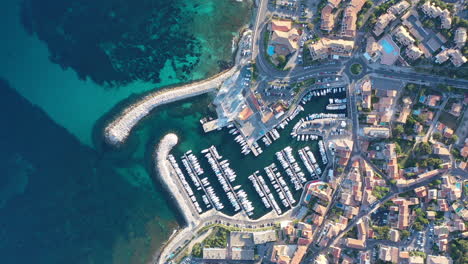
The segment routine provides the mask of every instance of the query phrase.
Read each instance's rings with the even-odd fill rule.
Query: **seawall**
[[[209,78],[198,82],[197,82],[174,88],[165,89],[163,90],[154,92],[144,97],[140,100],[134,103],[122,111],[120,115],[107,125],[104,130],[104,134],[106,142],[112,145],[119,145],[125,142],[131,131],[138,123],[142,119],[158,106],[189,98],[213,91],[221,85],[222,83],[236,72],[237,66]]]

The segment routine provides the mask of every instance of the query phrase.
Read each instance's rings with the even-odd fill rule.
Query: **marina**
[[[241,213],[252,219],[257,219],[272,211],[280,216],[297,205],[306,183],[320,178],[328,162],[325,146],[322,136],[318,134],[304,133],[304,129],[316,122],[334,119],[338,120],[346,118],[346,110],[341,110],[329,112],[326,108],[333,99],[345,97],[345,93],[340,91],[335,94],[330,89],[330,94],[311,96],[314,102],[299,105],[275,127],[266,133],[249,148],[235,124],[228,124],[225,128],[207,133],[200,131],[200,135],[206,143],[187,147],[175,147],[172,152],[173,157],[181,157],[177,161],[183,168],[184,177],[193,194],[193,204],[197,203],[203,213],[211,210],[215,210],[231,216]],[[272,156],[276,157],[274,162],[270,161]],[[291,136],[296,139],[291,142]],[[223,147],[218,147],[222,141]]]

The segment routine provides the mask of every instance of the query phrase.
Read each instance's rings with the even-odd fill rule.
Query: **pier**
[[[205,186],[201,179],[200,181],[200,176],[195,169],[192,164],[189,160],[188,156],[185,153],[183,156],[187,161],[188,166],[191,171],[194,175],[194,177],[197,182],[202,189],[206,196],[212,208],[215,208],[215,206],[212,200],[210,195],[205,187]],[[195,182],[194,183],[195,185]]]
[[[294,208],[293,203],[289,198],[279,179],[276,175],[276,172],[273,170],[277,168],[276,167],[274,164],[274,163],[269,166],[265,167],[265,170],[270,179],[273,185],[273,181],[275,181],[279,188],[276,188],[274,189],[278,192],[278,196],[280,192],[281,192],[284,197],[285,198],[281,198],[281,195],[280,198],[281,200],[285,199],[286,200],[286,204],[284,202],[283,204],[286,208],[289,207]],[[279,192],[278,189],[280,190]]]

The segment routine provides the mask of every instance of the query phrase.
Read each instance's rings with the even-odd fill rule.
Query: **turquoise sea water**
[[[132,43],[116,44],[108,40],[127,40],[125,32],[109,36],[101,46],[105,52],[114,51],[111,70],[96,49],[85,45],[95,44],[87,33],[93,33],[93,26],[82,32],[87,18],[91,22],[100,16],[91,15],[76,23],[72,12],[83,10],[88,14],[102,12],[114,19],[123,11],[124,24],[141,22],[139,18],[157,16],[157,9],[145,8],[155,14],[142,14],[141,10],[119,5],[161,5],[153,1],[60,1],[6,0],[0,12],[0,27],[7,37],[0,44],[0,116],[3,125],[0,134],[0,252],[4,263],[145,263],[177,226],[177,213],[154,174],[151,156],[155,144],[164,133],[171,130],[190,131],[198,128],[198,119],[205,114],[210,99],[206,96],[164,107],[155,113],[136,130],[130,141],[123,149],[115,150],[93,146],[93,128],[121,101],[135,93],[140,93],[163,86],[198,79],[215,73],[227,66],[231,56],[231,40],[239,27],[248,21],[249,4],[226,0],[177,0],[177,7],[165,10],[164,16],[155,21],[168,21],[193,33],[193,47],[177,47],[158,57],[161,61],[154,64],[154,68],[135,63],[150,47],[137,35],[130,40],[143,42],[135,46],[144,53],[135,53]],[[29,24],[25,28],[20,22],[20,1],[27,4],[25,15]],[[50,4],[75,4],[64,12],[67,16],[56,17],[59,7]],[[177,45],[177,38],[163,40],[165,34],[159,34],[161,43]],[[133,74],[124,77],[112,70],[122,67]],[[175,17],[186,16],[180,22],[172,17],[173,12]],[[148,80],[148,76],[158,79],[155,83]],[[153,26],[154,36],[158,35],[158,28]],[[130,14],[127,10],[136,10],[141,13]],[[116,10],[105,9],[111,6]]]

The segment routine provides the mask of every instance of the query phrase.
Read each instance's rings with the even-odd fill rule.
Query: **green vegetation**
[[[399,136],[403,135],[404,131],[404,129],[402,125],[400,124],[396,126],[395,127],[393,130],[393,136],[396,137],[401,137]]]
[[[419,231],[423,230],[424,226],[428,224],[429,224],[429,220],[427,218],[427,213],[420,208],[418,208],[413,211],[416,213],[416,218],[413,227],[416,228],[414,229]]]
[[[197,244],[193,244],[195,245],[193,246],[191,255],[195,257],[201,258],[203,254],[203,248],[201,243],[195,243]]]
[[[363,67],[361,64],[357,63],[354,63],[356,64],[351,65],[350,70],[352,74],[358,75],[362,73]]]
[[[356,24],[358,29],[362,28],[362,25],[363,27],[365,20],[364,22],[364,17],[365,15],[372,6],[374,4],[371,0],[367,0],[364,5],[360,11],[358,15],[357,22]]]
[[[388,8],[393,5],[397,3],[399,1],[397,0],[392,0],[378,5],[380,6],[376,7],[375,12],[374,12],[377,17],[387,12]]]
[[[390,239],[390,234],[389,236],[390,228],[387,224],[386,226],[374,226],[372,227],[374,230],[376,234],[376,238],[379,239],[387,240]]]
[[[442,134],[440,132],[436,132],[432,134],[432,138],[435,140],[440,141],[441,137],[442,139]]]
[[[419,256],[424,258],[424,259],[426,258],[426,254],[424,252],[418,251],[411,251],[409,252],[410,256]]]
[[[229,230],[219,227],[215,227],[211,234],[203,241],[203,247],[206,248],[223,248],[227,247],[227,242],[228,236],[230,232]]]
[[[416,147],[416,151],[418,155],[428,155],[432,153],[432,149],[429,143],[427,142],[423,142],[417,145],[419,146]]]
[[[442,185],[442,181],[439,179],[437,179],[433,181],[428,185],[431,187],[435,187],[440,185],[441,183]]]
[[[282,55],[277,55],[276,59],[278,62],[278,63],[277,67],[281,69],[283,69],[285,66],[287,62],[286,56]]]
[[[387,187],[375,186],[375,187],[372,192],[372,193],[377,199],[381,199],[389,192],[389,188]]]
[[[406,230],[401,230],[400,232],[400,236],[401,240],[403,240],[409,237],[410,236],[410,232]]]

